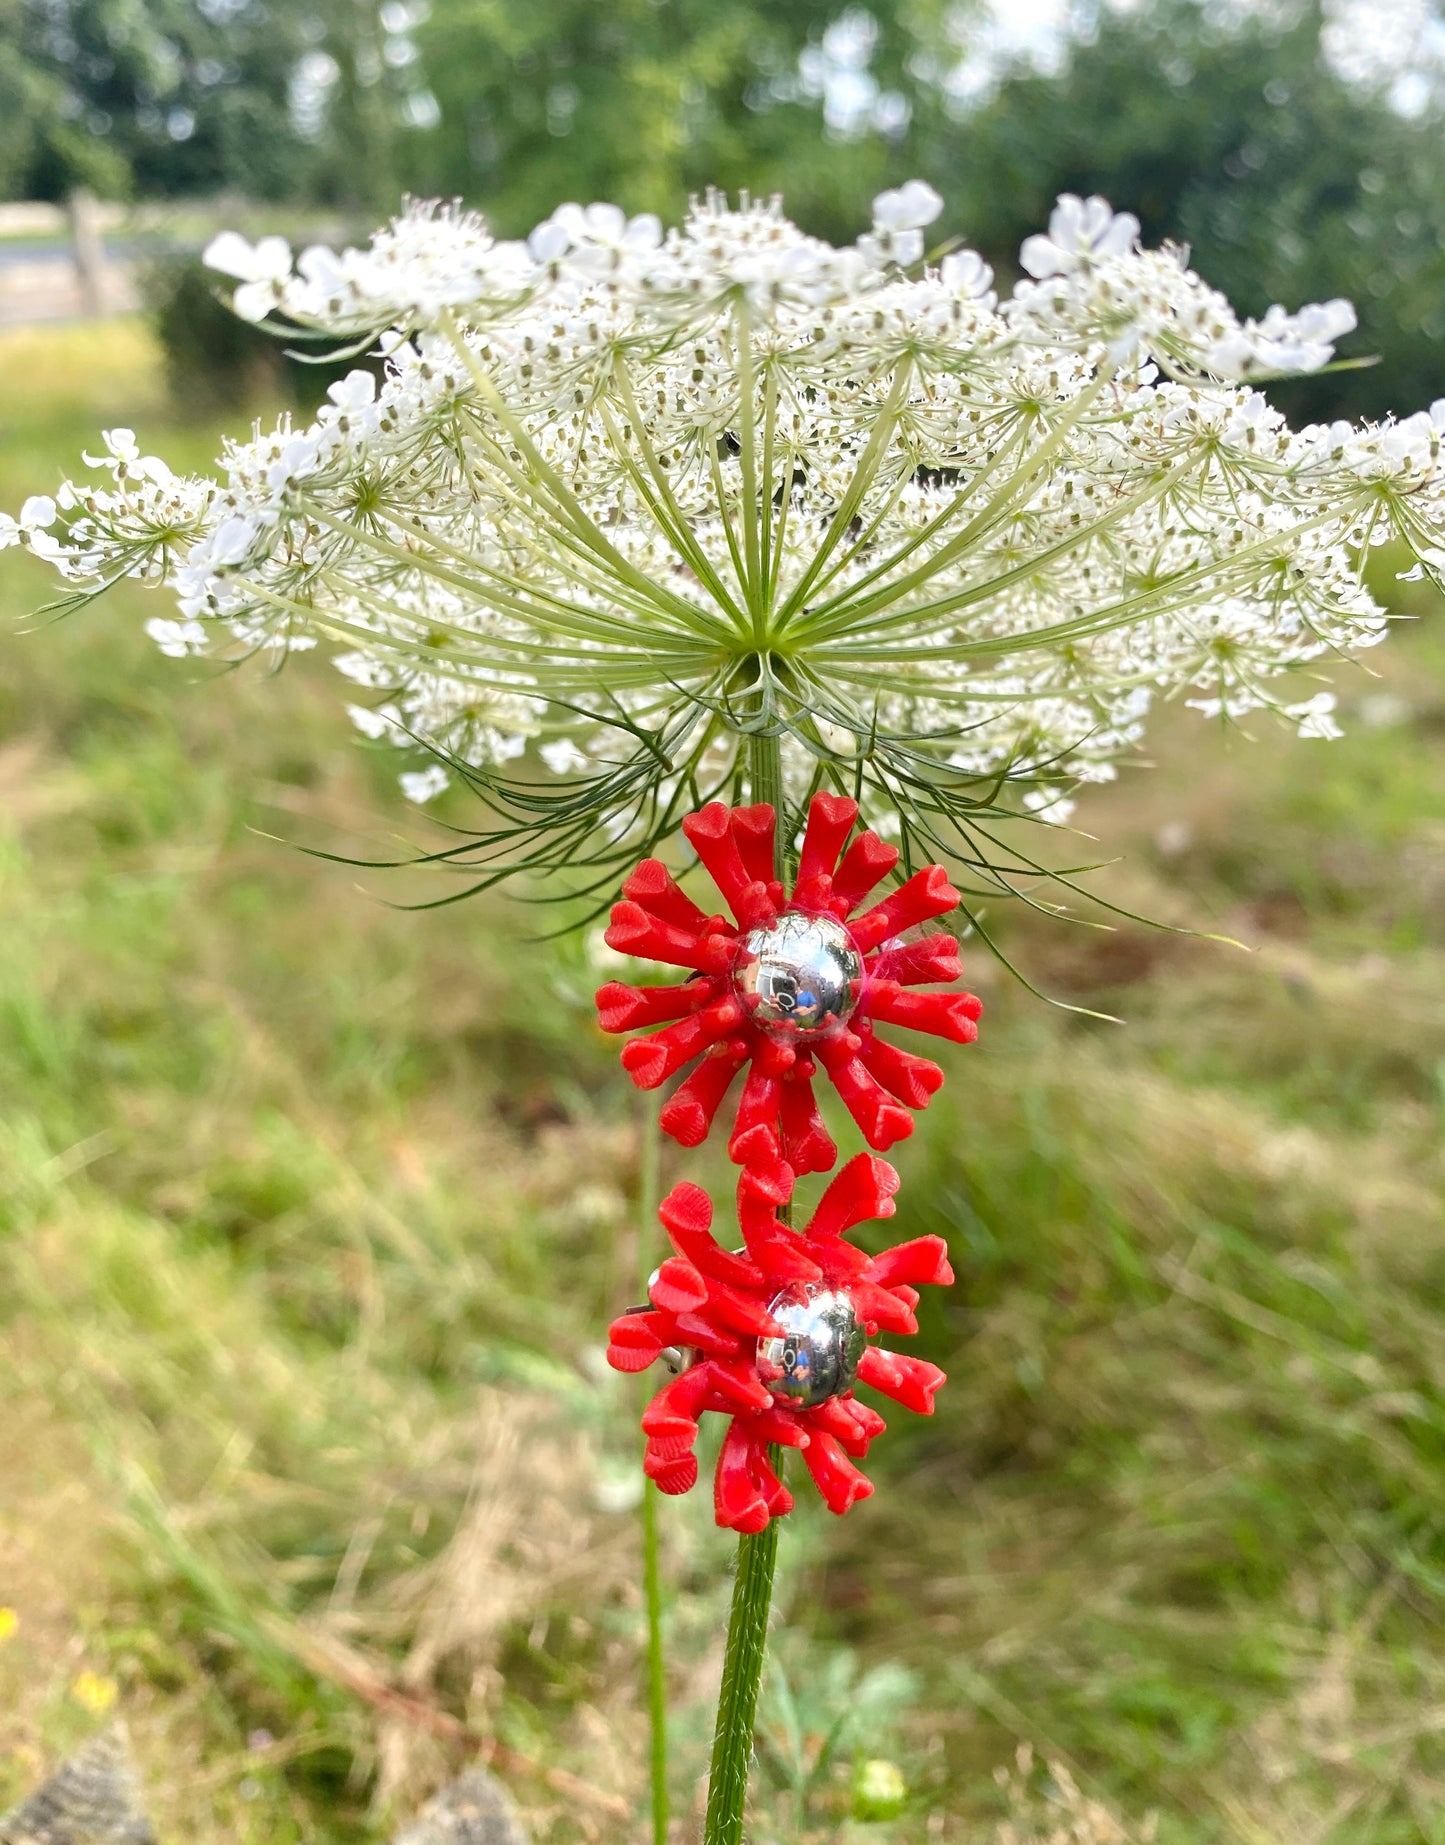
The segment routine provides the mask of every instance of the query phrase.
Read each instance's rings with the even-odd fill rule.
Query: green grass
[[[296,841],[356,852],[421,824],[394,796],[390,763],[353,743],[325,666],[218,676],[157,658],[139,627],[153,603],[126,592],[81,620],[5,636],[0,731],[0,1598],[19,1618],[0,1650],[0,1806],[97,1719],[73,1693],[84,1668],[115,1682],[168,1840],[371,1840],[463,1752],[413,1719],[418,1705],[497,1739],[542,1842],[641,1837],[605,1800],[645,1805],[635,1521],[624,1508],[638,1395],[598,1366],[605,1319],[636,1296],[635,1103],[590,1021],[578,952],[527,942],[534,914],[501,900],[406,914],[385,900],[429,893],[305,857]],[[895,1425],[875,1452],[879,1495],[839,1524],[810,1509],[784,1532],[784,1614],[756,1839],[799,1842],[794,1795],[841,1693],[857,1721],[807,1795],[808,1838],[854,1844],[1123,1836],[1250,1845],[1394,1845],[1445,1839],[1445,1234],[1441,1205],[1445,1059],[1445,632],[1423,620],[1340,681],[1350,737],[1335,746],[1221,734],[1183,715],[1158,725],[1155,767],[1088,801],[1079,821],[1122,857],[1100,884],[1135,909],[1236,937],[1246,949],[1128,926],[1111,934],[1008,918],[1008,948],[1049,993],[1125,1019],[1120,1027],[1043,1006],[975,956],[987,1024],[904,1154],[899,1231],[949,1235],[960,1285],[930,1312],[922,1344],[952,1375],[933,1424]],[[6,337],[0,505],[49,488],[102,424],[128,422],[175,460],[204,459],[215,433],[176,420],[141,331],[128,326]],[[692,1810],[718,1656],[728,1554],[703,1494],[665,1507],[680,1813]],[[842,1821],[854,1752],[901,1761],[915,1802],[896,1826]],[[28,561],[5,556],[0,595],[17,614],[45,590]],[[1074,1777],[1043,1783],[1013,1767],[1021,1743]],[[410,1717],[357,1693],[403,1687]],[[585,1780],[590,1805],[526,1765]]]

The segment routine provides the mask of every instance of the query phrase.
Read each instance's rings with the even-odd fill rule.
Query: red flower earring
[[[600,1023],[610,1033],[665,1026],[624,1046],[622,1062],[639,1088],[655,1088],[696,1059],[702,1059],[661,1111],[662,1128],[685,1147],[703,1141],[740,1067],[749,1064],[729,1149],[740,1164],[764,1128],[775,1153],[799,1173],[829,1171],[838,1154],[816,1107],[811,1080],[821,1064],[871,1147],[886,1149],[913,1131],[910,1110],[922,1109],[944,1080],[938,1065],[876,1037],[876,1023],[896,1024],[966,1044],[976,1038],[981,1003],[969,993],[916,993],[907,989],[960,978],[957,944],[945,933],[902,942],[904,932],[953,910],[960,900],[941,866],[927,866],[862,915],[852,914],[897,861],[899,850],[864,830],[843,850],[859,810],[852,799],[819,792],[811,802],[794,890],[788,901],[773,875],[775,815],[769,804],[731,810],[717,801],[683,821],[683,829],[732,911],[733,920],[704,914],[657,859],[644,860],[624,886],[605,938],[614,950],[694,970],[692,977],[676,985],[644,988],[610,981],[597,994]]]
[[[789,1229],[777,1215],[792,1190],[787,1167],[742,1172],[737,1205],[747,1253],[730,1254],[711,1235],[712,1204],[698,1185],[679,1184],[658,1212],[675,1252],[652,1277],[649,1307],[624,1315],[611,1328],[608,1361],[618,1370],[636,1373],[666,1354],[685,1368],[655,1396],[641,1420],[647,1439],[644,1470],[666,1494],[684,1493],[696,1483],[698,1418],[709,1410],[731,1417],[714,1478],[717,1523],[755,1533],[794,1504],[767,1457],[770,1444],[797,1448],[828,1507],[839,1515],[874,1488],[854,1465],[885,1426],[882,1417],[854,1397],[854,1382],[869,1385],[918,1413],[929,1414],[945,1373],[931,1363],[882,1350],[868,1342],[877,1332],[915,1333],[918,1285],[952,1283],[944,1240],[925,1236],[870,1257],[847,1242],[844,1234],[865,1219],[892,1216],[898,1174],[882,1160],[860,1153],[835,1176],[802,1234]]]

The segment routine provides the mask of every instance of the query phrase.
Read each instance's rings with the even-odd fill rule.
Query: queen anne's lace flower
[[[17,545],[30,549],[39,558],[55,558],[59,552],[59,543],[50,531],[58,516],[57,502],[47,495],[32,495],[23,503],[18,518],[0,513],[0,550]]]
[[[650,1282],[650,1307],[621,1316],[611,1327],[608,1361],[624,1373],[640,1371],[671,1350],[688,1363],[654,1398],[643,1416],[646,1474],[667,1494],[687,1492],[697,1480],[696,1442],[700,1415],[711,1410],[731,1418],[715,1472],[715,1509],[719,1525],[755,1533],[794,1504],[767,1457],[771,1443],[798,1449],[828,1508],[839,1515],[874,1489],[855,1465],[885,1426],[883,1418],[853,1395],[855,1379],[919,1413],[929,1414],[945,1375],[937,1366],[866,1343],[879,1332],[916,1333],[917,1286],[953,1281],[942,1238],[924,1236],[870,1257],[844,1239],[857,1223],[893,1214],[898,1174],[882,1160],[860,1154],[837,1173],[801,1235],[781,1223],[777,1211],[791,1193],[791,1175],[744,1170],[737,1205],[746,1253],[730,1254],[711,1235],[712,1206],[707,1194],[691,1182],[676,1186],[659,1212],[674,1251]]]
[[[960,978],[956,941],[945,932],[904,940],[903,934],[956,908],[958,896],[939,865],[922,869],[861,915],[859,906],[898,862],[899,850],[866,830],[847,843],[859,809],[848,797],[818,793],[811,803],[792,895],[774,879],[775,814],[768,804],[730,810],[719,801],[684,819],[681,828],[726,900],[733,918],[703,913],[657,859],[646,859],[626,882],[604,939],[616,951],[694,970],[681,984],[642,987],[611,981],[596,993],[600,1022],[609,1033],[663,1026],[626,1044],[621,1061],[639,1088],[654,1089],[691,1063],[697,1065],[661,1110],[661,1126],[685,1147],[701,1144],[740,1069],[749,1067],[729,1143],[734,1160],[786,1162],[796,1174],[830,1170],[838,1155],[814,1101],[813,1076],[821,1065],[870,1146],[882,1151],[913,1132],[912,1110],[923,1109],[944,1080],[940,1067],[875,1035],[877,1024],[902,1026],[961,1043],[974,1041],[982,1005],[972,994],[911,991]]]
[[[1066,198],[1022,254],[1026,277],[1003,303],[974,252],[922,258],[938,195],[918,181],[879,196],[870,230],[844,249],[802,233],[772,204],[701,199],[678,228],[607,205],[562,206],[524,241],[498,241],[473,212],[413,205],[362,249],[289,251],[280,239],[217,238],[210,260],[238,282],[237,308],[385,358],[341,382],[310,426],[282,423],[227,448],[219,481],[175,476],[113,434],[91,480],[61,490],[54,526],[22,514],[0,537],[52,556],[77,601],[126,574],[169,586],[181,619],[156,631],[168,652],[286,650],[324,638],[368,687],[357,721],[412,748],[420,741],[506,799],[498,767],[530,748],[523,832],[551,828],[541,859],[575,862],[582,839],[650,843],[700,800],[734,787],[739,735],[781,733],[789,789],[865,787],[875,825],[894,818],[944,849],[1033,786],[1057,815],[1071,780],[1098,778],[1137,744],[1152,700],[1168,694],[1229,714],[1299,705],[1281,674],[1381,639],[1386,622],[1362,580],[1371,546],[1391,541],[1445,576],[1445,404],[1400,422],[1291,429],[1245,380],[1324,363],[1354,317],[1343,301],[1242,321],[1175,249],[1141,250],[1137,222],[1097,199]]]
[[[234,231],[224,231],[211,241],[204,253],[204,263],[239,283],[233,295],[233,309],[242,319],[260,322],[281,303],[292,270],[292,253],[286,239],[274,235],[263,237],[254,246]]]
[[[1131,213],[1114,213],[1106,200],[1096,196],[1084,201],[1074,194],[1063,194],[1051,215],[1048,235],[1038,234],[1027,238],[1021,248],[1020,263],[1030,276],[1039,278],[1075,272],[1107,257],[1128,257],[1137,244],[1140,228],[1138,219]]]

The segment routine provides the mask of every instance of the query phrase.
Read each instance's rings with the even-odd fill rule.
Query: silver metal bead
[[[771,1302],[768,1313],[784,1328],[783,1335],[758,1339],[757,1366],[760,1379],[772,1394],[799,1408],[816,1407],[849,1388],[856,1379],[859,1364],[867,1345],[867,1335],[848,1296],[812,1284],[792,1283]]]
[[[751,931],[743,941],[734,969],[734,986],[752,1021],[773,1036],[790,1041],[815,1039],[842,1028],[858,1004],[863,976],[863,960],[844,925],[829,917],[786,911],[773,925]]]

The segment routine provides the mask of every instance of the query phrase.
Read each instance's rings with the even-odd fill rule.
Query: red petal
[[[858,804],[852,798],[820,790],[811,799],[799,861],[799,879],[830,873],[835,870],[841,850],[858,815]]]
[[[729,905],[740,927],[749,929],[774,920],[776,910],[765,881],[750,877],[733,834],[730,813],[724,803],[717,801],[682,820],[682,829]]]
[[[700,935],[652,916],[633,901],[623,901],[613,906],[610,925],[603,936],[607,944],[619,952],[716,975],[725,974],[730,970],[736,951],[736,941],[722,934]]]
[[[858,1372],[859,1379],[920,1414],[933,1414],[935,1394],[946,1380],[946,1374],[935,1365],[922,1360],[886,1351],[871,1345],[863,1355]]]
[[[882,1416],[869,1405],[865,1404],[854,1398],[834,1400],[844,1404],[853,1417],[864,1437],[870,1442],[886,1431],[887,1424]]]
[[[717,1523],[723,1527],[754,1534],[765,1528],[769,1517],[767,1505],[754,1467],[754,1447],[744,1424],[735,1419],[730,1426],[719,1455],[715,1479],[715,1511]]]
[[[848,1161],[826,1188],[807,1227],[808,1237],[839,1237],[861,1222],[894,1215],[893,1199],[900,1185],[899,1175],[887,1161],[865,1154],[858,1154]]]
[[[909,1053],[871,1035],[859,1055],[866,1068],[896,1098],[912,1109],[922,1109],[943,1084],[944,1072],[937,1064],[925,1058]]]
[[[958,944],[955,938],[944,930],[881,952],[869,965],[868,972],[874,978],[895,981],[904,986],[957,981],[962,975]]]
[[[655,1360],[661,1348],[643,1349],[614,1342],[609,1344],[606,1355],[609,1367],[626,1374],[638,1373],[648,1368]]]
[[[838,1441],[831,1435],[821,1430],[814,1435],[804,1453],[804,1461],[829,1510],[840,1516],[859,1500],[870,1496],[874,1490],[872,1484],[848,1459]]]
[[[766,1176],[772,1184],[782,1187],[790,1186],[793,1176],[792,1170],[783,1156],[780,1135],[776,1125],[760,1124],[740,1135],[735,1135],[729,1144],[729,1156],[735,1163],[751,1172]],[[791,1194],[785,1190],[780,1192],[780,1200]]]
[[[729,1146],[729,1156],[736,1163],[779,1163],[781,1154],[771,1155],[764,1150],[767,1146],[777,1147],[777,1131],[780,1114],[780,1079],[755,1057],[743,1089]],[[754,1131],[760,1128],[767,1130],[766,1135],[756,1135]]]
[[[868,987],[867,1006],[872,1018],[936,1035],[961,1044],[974,1042],[978,1035],[976,1022],[982,1011],[982,1004],[973,994],[911,993],[889,981],[876,981]]]
[[[651,1472],[651,1467],[664,1468],[671,1467],[692,1453],[699,1432],[697,1422],[675,1417],[668,1419],[658,1418],[662,1432],[654,1436],[650,1434],[646,1447],[645,1471]],[[648,1421],[644,1418],[644,1429]]]
[[[655,917],[699,934],[707,934],[709,919],[682,889],[662,862],[653,857],[642,861],[622,886],[622,896],[635,902]]]
[[[689,1237],[708,1233],[712,1221],[713,1207],[707,1192],[700,1186],[690,1181],[678,1183],[664,1198],[659,1208],[659,1219],[671,1235],[675,1231]]]
[[[745,1244],[753,1261],[766,1277],[769,1285],[775,1289],[793,1281],[818,1282],[824,1273],[802,1239],[773,1219],[768,1223],[760,1223],[755,1219],[744,1219],[742,1228]]]
[[[736,1151],[744,1157],[738,1162],[745,1166],[745,1175],[749,1188],[758,1196],[777,1206],[785,1205],[793,1195],[795,1175],[790,1165],[777,1154],[777,1137],[761,1126],[736,1139]]]
[[[621,1051],[621,1062],[639,1088],[656,1088],[685,1064],[733,1031],[742,1020],[742,1010],[736,999],[729,995],[714,1002],[702,1010],[649,1036],[631,1040]]]
[[[709,1291],[707,1317],[710,1322],[746,1337],[777,1337],[783,1330],[769,1313],[762,1300],[736,1290],[721,1282],[714,1282]]]
[[[644,1473],[653,1480],[660,1491],[671,1496],[684,1494],[696,1484],[698,1473],[698,1463],[695,1455],[690,1453],[670,1462],[655,1458],[649,1448],[644,1457]]]
[[[940,1236],[924,1236],[898,1245],[884,1251],[873,1259],[867,1270],[868,1279],[885,1288],[902,1284],[951,1285],[955,1278],[948,1259],[947,1244]]]
[[[810,1236],[807,1240],[808,1249],[821,1266],[827,1287],[846,1291],[857,1279],[864,1276],[869,1266],[870,1258],[866,1252],[839,1238],[825,1236],[814,1238]]]
[[[691,1448],[698,1435],[697,1418],[710,1391],[714,1366],[707,1360],[692,1367],[659,1391],[643,1413],[641,1424],[650,1448],[661,1458],[676,1458]]]
[[[765,1448],[760,1447],[755,1450],[755,1473],[770,1517],[784,1516],[794,1509],[795,1501],[792,1494],[783,1483],[773,1468]]]
[[[768,1407],[756,1417],[752,1425],[755,1438],[760,1445],[774,1443],[801,1451],[809,1445],[810,1435],[800,1422],[796,1411]]]
[[[864,1407],[851,1398],[834,1398],[807,1413],[810,1430],[824,1432],[837,1440],[847,1453],[857,1458],[864,1458],[876,1433],[881,1432],[882,1418],[868,1412],[869,1420],[859,1413]],[[880,1429],[873,1428],[872,1423],[880,1424]]]
[[[746,1358],[739,1357],[729,1361],[717,1361],[711,1367],[714,1386],[710,1406],[721,1409],[741,1409],[754,1414],[771,1409],[774,1400],[758,1377],[753,1355],[749,1354]]]
[[[784,1158],[797,1175],[830,1171],[837,1159],[837,1148],[828,1133],[817,1105],[810,1077],[795,1072],[782,1082],[780,1090],[780,1123]]]
[[[762,1288],[764,1277],[751,1263],[722,1249],[710,1233],[712,1202],[701,1188],[689,1182],[677,1186],[664,1200],[659,1210],[659,1217],[675,1249],[701,1273],[735,1286]]]
[[[661,1315],[643,1312],[621,1316],[614,1320],[609,1330],[608,1363],[615,1369],[629,1373],[643,1370],[652,1363],[668,1341],[668,1335],[661,1330]]]
[[[817,1055],[869,1145],[882,1152],[912,1133],[912,1116],[893,1100],[871,1075],[856,1054],[857,1037],[844,1037],[819,1046]]]
[[[700,1272],[685,1257],[668,1257],[661,1265],[656,1278],[649,1290],[649,1299],[661,1310],[676,1314],[695,1310],[703,1306],[708,1298],[708,1289]]]
[[[960,898],[941,866],[931,865],[919,870],[887,898],[849,925],[859,949],[866,953],[888,938],[929,919],[946,913],[958,905]]]
[[[900,855],[898,848],[882,841],[872,831],[864,831],[853,841],[833,877],[834,896],[843,907],[844,916],[849,914],[895,866]]]
[[[742,1056],[732,1045],[713,1047],[662,1108],[659,1119],[664,1132],[685,1147],[696,1147],[705,1140],[721,1104],[736,1075]]]
[[[918,1297],[914,1293],[911,1303],[904,1295],[913,1291],[900,1289],[895,1292],[876,1285],[860,1276],[851,1285],[849,1291],[859,1318],[871,1328],[912,1335],[919,1330],[912,1309]]]
[[[727,1360],[735,1358],[741,1349],[740,1338],[715,1322],[710,1307],[707,1314],[685,1313],[672,1316],[673,1333],[670,1342],[694,1348],[706,1357]]]
[[[775,815],[773,807],[766,802],[749,807],[739,807],[732,810],[731,819],[732,832],[748,879],[771,885],[775,878]]]
[[[792,1171],[785,1165],[779,1169],[786,1182],[781,1187],[773,1175],[747,1167],[740,1178],[737,1195],[739,1224],[750,1256],[772,1287],[794,1280],[818,1281],[822,1272],[804,1240],[778,1220],[777,1205],[791,1194]]]
[[[656,987],[638,986],[612,981],[599,988],[595,996],[601,1029],[611,1033],[619,1033],[687,1017],[709,1001],[718,992],[718,982],[712,978],[704,977],[675,984]]]

